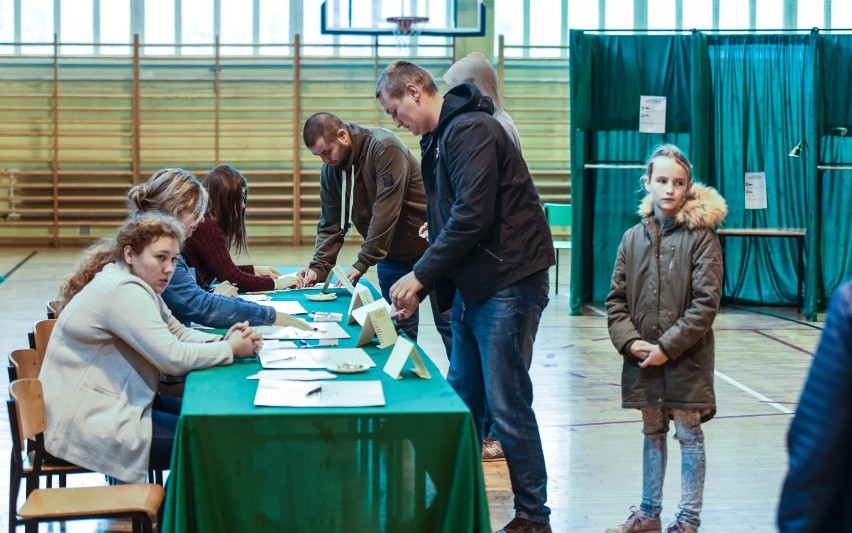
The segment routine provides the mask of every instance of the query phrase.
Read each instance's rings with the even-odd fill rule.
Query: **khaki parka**
[[[715,228],[727,214],[726,202],[714,189],[694,182],[681,210],[662,224],[656,219],[651,195],[644,197],[638,212],[644,219],[624,234],[618,252],[611,284],[611,291],[606,300],[609,332],[613,344],[623,357],[622,386],[622,404],[624,408],[660,407],[701,410],[703,420],[709,420],[715,412],[714,375],[714,340],[712,325],[719,308],[722,278],[722,254]],[[639,368],[640,360],[630,355],[628,349],[631,343],[639,339],[658,344],[669,359],[664,365]]]

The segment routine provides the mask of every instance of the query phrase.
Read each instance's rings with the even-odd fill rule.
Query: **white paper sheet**
[[[381,381],[374,380],[365,381],[308,382],[259,379],[254,405],[260,406],[323,407],[340,407],[385,406],[385,400]]]
[[[304,349],[262,350],[259,356],[262,367],[266,369],[290,369],[323,368],[335,367],[343,363],[360,364],[369,368],[376,367],[375,363],[363,349],[357,348],[310,348]]]
[[[307,314],[307,310],[297,301],[268,301],[262,305],[270,306],[276,309],[276,311],[287,313],[292,315],[303,314]]]
[[[280,380],[301,381],[311,381],[329,379],[337,379],[336,375],[326,371],[320,370],[304,370],[298,369],[294,370],[278,369],[267,369],[251,375],[246,378],[251,380],[264,379]]]
[[[350,338],[350,336],[338,323],[328,322],[321,323],[311,322],[310,325],[316,330],[308,331],[300,330],[294,327],[280,326],[258,326],[256,329],[260,331],[264,339],[333,339]]]

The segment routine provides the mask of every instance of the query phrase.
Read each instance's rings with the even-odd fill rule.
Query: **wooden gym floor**
[[[602,305],[586,306],[583,316],[569,317],[567,267],[560,272],[559,295],[554,294],[555,272],[551,269],[551,300],[540,325],[531,372],[535,393],[535,407],[543,441],[549,477],[548,491],[554,532],[600,532],[625,520],[630,506],[639,504],[641,489],[641,425],[638,411],[620,408],[620,360],[609,340]],[[785,436],[820,334],[822,322],[808,323],[792,308],[749,308],[724,306],[715,323],[718,415],[706,425],[707,473],[701,531],[705,533],[766,532],[775,530],[775,516],[781,482],[786,471]],[[78,249],[37,248],[39,252],[0,285],[0,354],[27,345],[27,334],[35,320],[44,318],[45,303],[55,297],[59,284],[75,262]],[[513,517],[512,498],[505,462],[484,463],[492,526],[496,531]],[[303,265],[312,253],[312,247],[255,247],[251,258],[256,264]],[[677,442],[670,439],[668,475],[665,485],[663,524],[673,519],[679,496],[680,457]],[[4,407],[0,433],[0,528],[7,523],[9,431]],[[422,313],[420,343],[442,371],[446,372],[447,361],[429,311]],[[42,527],[42,531],[129,531],[127,523],[86,522]],[[0,274],[5,273],[31,252],[32,248],[4,246],[0,254]],[[69,477],[71,484],[101,484],[102,475]],[[354,257],[355,248],[345,248],[341,255],[342,263]],[[562,265],[569,265],[569,252],[562,251]],[[7,382],[2,378],[0,394],[7,396]],[[375,283],[374,268],[366,276]]]

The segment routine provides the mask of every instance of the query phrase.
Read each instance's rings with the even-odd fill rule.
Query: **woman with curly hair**
[[[256,356],[262,344],[261,335],[244,322],[233,325],[225,335],[213,335],[184,327],[172,315],[160,296],[169,284],[185,233],[183,225],[174,218],[156,211],[129,216],[115,237],[100,241],[86,251],[60,294],[61,312],[50,339],[39,378],[43,382],[47,421],[44,446],[51,455],[126,482],[144,482],[149,469],[168,470],[179,409],[179,399],[165,400],[157,395],[160,372],[183,375],[192,370],[230,363],[236,358]]]

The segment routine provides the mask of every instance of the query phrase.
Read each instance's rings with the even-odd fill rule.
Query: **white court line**
[[[790,414],[795,413],[792,410],[782,405],[772,401],[771,399],[749,388],[717,370],[714,371],[716,376],[731,384],[756,398],[761,401],[766,403],[774,407],[783,413]]]
[[[605,311],[601,310],[596,307],[587,304],[587,305],[583,306],[585,307],[591,311],[599,316],[607,317],[607,314]]]

